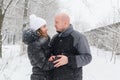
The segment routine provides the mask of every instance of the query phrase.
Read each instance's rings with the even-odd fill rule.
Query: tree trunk
[[[3,10],[3,1],[5,0],[0,0],[0,57],[2,57],[2,33],[1,35],[3,23],[4,19],[4,17],[8,8],[12,2],[14,0],[11,0],[7,6],[4,10],[4,13]]]
[[[23,21],[23,26],[22,31],[27,27],[27,23],[28,23],[27,19],[28,13],[28,4],[29,0],[25,0],[24,4],[24,8]],[[25,44],[23,43],[21,43],[21,55],[27,52],[27,49]]]
[[[28,1],[30,0],[25,0],[24,10],[23,19],[23,26],[22,30],[24,30],[24,29],[27,25],[27,20],[28,8]]]
[[[1,33],[2,27],[3,22],[2,15],[0,15],[0,57],[2,57],[2,37]]]
[[[4,15],[2,15],[2,0],[0,3],[0,57],[2,57],[2,34],[1,34],[3,22]]]

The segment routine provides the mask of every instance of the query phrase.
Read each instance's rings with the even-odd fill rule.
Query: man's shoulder
[[[85,37],[84,34],[83,34],[78,31],[74,30],[71,34],[73,38],[79,39],[80,38]]]
[[[78,44],[79,43],[86,43],[87,39],[85,35],[77,31],[73,31],[71,35],[72,35],[74,41],[74,45]]]

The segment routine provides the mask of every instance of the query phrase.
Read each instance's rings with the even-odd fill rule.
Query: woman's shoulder
[[[28,30],[24,30],[23,33],[22,38],[24,39],[22,39],[25,44],[28,44],[33,42],[39,38],[36,32],[37,31],[35,31],[32,29],[26,29]]]

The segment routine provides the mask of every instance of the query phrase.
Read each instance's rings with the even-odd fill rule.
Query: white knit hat
[[[45,20],[42,18],[35,16],[37,15],[32,14],[31,16],[30,14],[30,28],[35,29],[33,30],[37,30],[42,26],[47,24]]]

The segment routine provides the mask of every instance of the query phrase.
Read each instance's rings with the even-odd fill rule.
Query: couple
[[[46,21],[43,19],[34,15],[30,15],[30,27],[32,27],[28,29],[23,32],[23,42],[28,45],[28,56],[30,60],[32,67],[33,65],[32,71],[31,80],[82,80],[82,67],[86,65],[91,62],[92,57],[90,53],[90,50],[86,37],[77,31],[75,31],[70,23],[70,18],[67,14],[63,13],[60,13],[55,16],[55,26],[57,32],[58,32],[50,41],[50,38],[48,34],[47,33]]]

